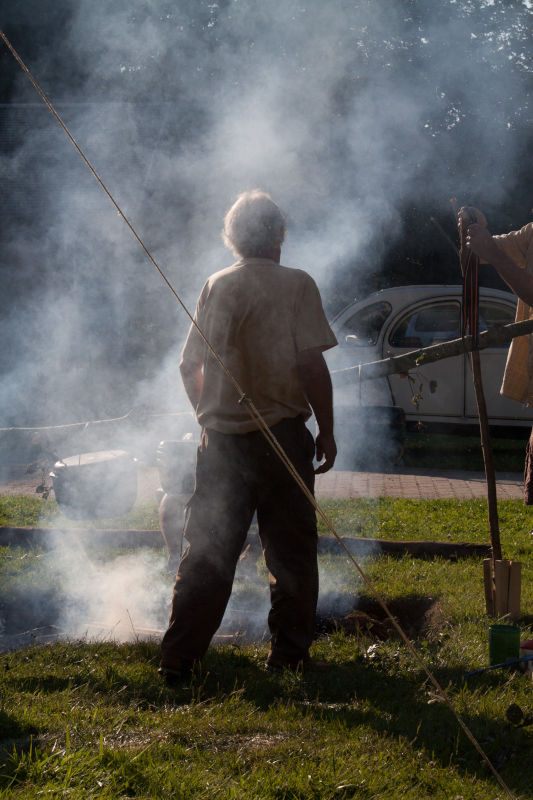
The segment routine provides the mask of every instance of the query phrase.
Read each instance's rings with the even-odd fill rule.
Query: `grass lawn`
[[[322,614],[312,655],[331,663],[327,672],[304,675],[266,673],[263,668],[268,646],[264,640],[213,647],[190,681],[174,690],[162,685],[157,674],[158,639],[118,643],[112,639],[51,641],[4,651],[0,657],[0,798],[136,798],[140,800],[216,798],[250,798],[254,800],[312,800],[319,798],[490,800],[508,797],[436,693],[404,643],[373,616],[371,596],[346,556],[320,557],[322,596],[343,600],[342,614]],[[492,621],[485,616],[481,564],[472,558],[455,562],[375,556],[363,563],[366,573],[391,607],[428,667],[432,670],[515,797],[532,798],[533,726],[516,726],[507,720],[506,711],[514,703],[527,714],[532,711],[533,685],[526,674],[511,669],[491,671],[466,679],[464,673],[488,664],[488,629]],[[488,527],[485,501],[412,501],[385,499],[323,502],[340,535],[396,539],[487,542]],[[22,617],[33,599],[68,591],[54,568],[62,550],[0,548],[0,620],[16,596]],[[531,511],[516,501],[504,501],[499,505],[503,555],[523,561],[522,637],[531,638],[533,615]],[[54,501],[0,497],[1,524],[34,525],[44,516],[50,525],[56,512]],[[150,584],[136,587],[149,595],[161,581],[169,600],[173,579],[165,573],[162,549],[130,555],[151,560]],[[90,539],[84,539],[81,564],[96,577],[123,554],[91,547]],[[243,601],[264,591],[265,569],[259,563],[255,575],[239,576],[234,593]],[[133,517],[108,522],[110,526],[157,528],[156,507],[149,505],[135,509]]]

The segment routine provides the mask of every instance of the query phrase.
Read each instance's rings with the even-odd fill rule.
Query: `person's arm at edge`
[[[200,398],[203,386],[203,362],[199,362],[194,360],[182,359],[179,366],[182,380],[187,396],[194,410],[196,411]]]
[[[497,242],[486,228],[477,224],[469,225],[466,242],[467,246],[478,256],[493,266],[500,276],[520,299],[529,306],[533,306],[533,277],[527,273],[499,247]]]
[[[315,415],[319,431],[315,441],[317,461],[325,460],[315,469],[315,474],[321,474],[333,468],[337,452],[333,428],[333,394],[330,373],[322,353],[322,348],[313,348],[301,351],[297,355],[297,362],[300,378],[308,401]]]

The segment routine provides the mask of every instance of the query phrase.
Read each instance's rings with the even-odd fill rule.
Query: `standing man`
[[[461,209],[461,220],[468,216],[478,221],[468,226],[467,244],[474,253],[494,267],[500,276],[519,298],[515,320],[519,322],[533,317],[533,223],[529,223],[519,230],[502,235],[492,236],[488,230],[485,216],[475,208]],[[513,339],[510,346],[501,389],[503,395],[528,406],[533,406],[533,335],[527,335]],[[526,505],[533,505],[533,429],[526,451],[524,478],[524,501]]]
[[[268,618],[271,639],[267,669],[304,669],[311,665],[309,649],[314,634],[318,584],[316,515],[314,508],[261,433],[233,385],[195,327],[191,325],[179,366],[184,386],[203,431],[197,455],[195,490],[188,507],[184,534],[189,544],[178,568],[168,628],[163,638],[160,674],[171,685],[189,674],[194,663],[201,659],[220,624],[231,593],[236,565],[255,511],[264,555],[270,578],[271,609]],[[310,490],[314,488],[313,457],[322,462],[315,473],[327,472],[333,466],[336,455],[333,422],[331,379],[322,352],[338,344],[325,316],[317,286],[307,272],[280,266],[280,253],[287,226],[279,208],[268,195],[258,190],[241,194],[224,219],[223,240],[239,259],[235,264],[209,277],[201,292],[195,314],[195,322],[276,437]],[[315,442],[305,423],[313,410],[319,431]]]

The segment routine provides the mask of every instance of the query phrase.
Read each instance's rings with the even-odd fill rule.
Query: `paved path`
[[[404,469],[389,473],[331,471],[317,478],[317,496],[324,496],[336,498],[357,497],[373,497],[388,496],[402,498],[425,499],[459,499],[486,498],[487,494],[486,482],[484,473],[477,472]],[[497,473],[497,499],[523,499],[523,478],[521,473]]]
[[[476,472],[429,470],[400,469],[389,473],[333,471],[317,477],[316,491],[318,497],[346,498],[351,497],[357,498],[361,497],[374,498],[382,496],[421,499],[457,499],[486,498],[486,486],[484,474]],[[35,490],[41,479],[40,473],[26,474],[22,469],[17,473],[0,475],[0,494],[24,494],[35,495]],[[498,499],[523,499],[523,481],[521,473],[497,473],[497,491]],[[156,468],[139,468],[139,498],[144,500],[154,498],[159,484],[159,476]]]

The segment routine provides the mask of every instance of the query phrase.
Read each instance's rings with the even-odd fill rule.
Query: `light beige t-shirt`
[[[513,339],[510,346],[501,389],[501,394],[516,401],[530,406],[533,405],[533,338],[531,334]],[[517,231],[494,237],[498,243],[499,247],[522,268],[529,274],[533,276],[533,223],[529,223]],[[533,309],[519,298],[516,315],[516,321],[520,322],[533,317]]]
[[[326,319],[318,289],[313,279],[304,271],[285,267],[265,258],[251,258],[242,260],[210,277],[204,285],[196,307],[195,320],[224,363],[270,427],[282,419],[302,415],[307,419],[311,413],[298,373],[296,357],[298,352],[312,348],[328,349],[336,345],[337,341]],[[195,326],[191,325],[181,359],[203,365],[204,383],[196,414],[200,425],[226,433],[246,433],[257,429],[257,425],[239,399],[236,388],[208,349]]]

